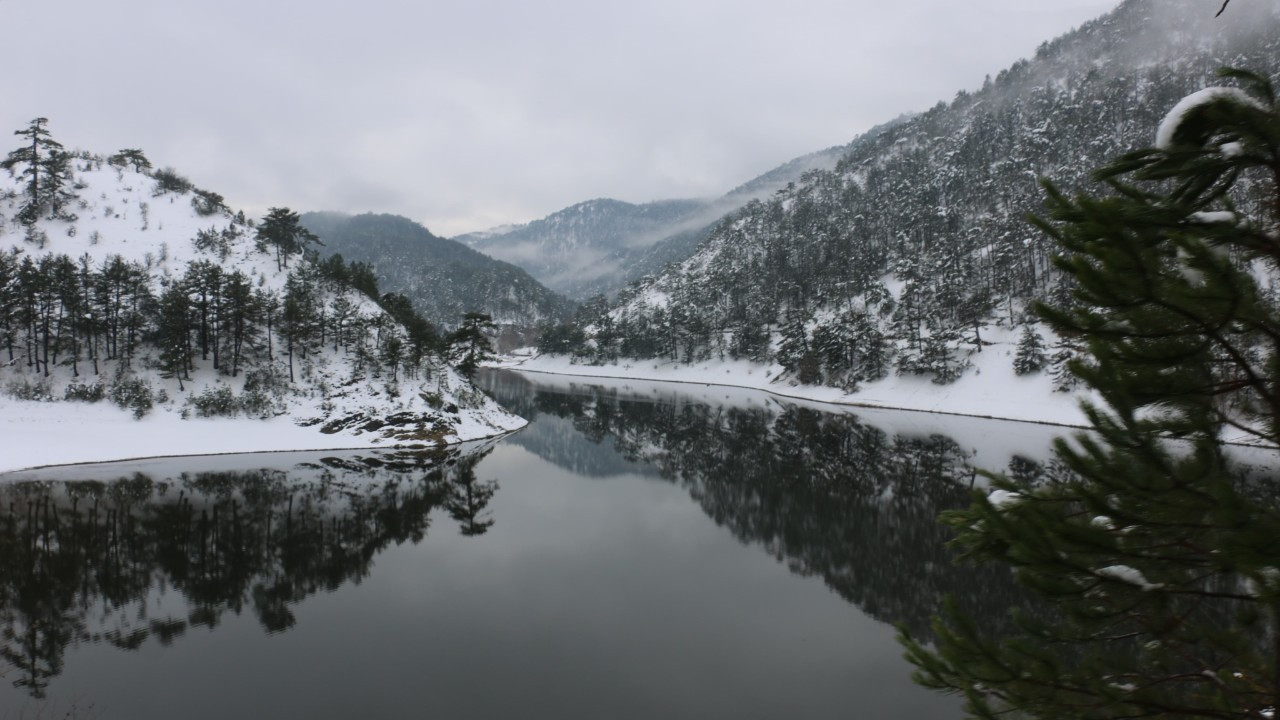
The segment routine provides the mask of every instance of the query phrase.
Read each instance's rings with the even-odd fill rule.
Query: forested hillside
[[[179,417],[289,418],[320,433],[343,435],[340,445],[396,443],[429,444],[491,434],[521,424],[474,389],[443,361],[443,345],[431,322],[415,312],[402,296],[381,293],[368,265],[314,259],[315,238],[287,208],[273,208],[260,223],[230,210],[220,195],[198,188],[171,169],[155,169],[140,150],[130,149],[108,156],[63,149],[42,117],[21,131],[0,178],[0,399],[69,403],[113,403],[141,418],[155,411]]]
[[[317,235],[323,244],[317,249],[322,258],[340,254],[345,260],[363,263],[373,270],[382,289],[406,296],[417,310],[445,328],[456,328],[465,312],[487,313],[502,330],[519,334],[536,326],[561,320],[572,311],[572,303],[549,290],[523,270],[508,263],[494,260],[455,241],[437,237],[420,224],[399,216],[367,214],[352,216],[335,213],[304,213],[300,219],[302,226]]]
[[[638,255],[672,231],[695,229],[712,221],[715,217],[702,219],[709,203],[699,200],[673,200],[636,204],[609,199],[593,199],[569,207],[527,224],[502,230],[459,236],[458,240],[483,253],[522,267],[549,287],[574,299],[580,299],[614,288],[632,278],[618,279],[625,274],[625,261]]]
[[[718,198],[666,200],[635,204],[609,199],[595,199],[573,205],[541,219],[522,225],[460,236],[457,240],[496,258],[518,265],[554,290],[580,301],[599,294],[612,295],[631,281],[659,272],[668,264],[686,259],[720,219],[754,199],[766,197],[814,168],[832,168],[844,149],[832,148],[794,159]]]
[[[1090,185],[1090,172],[1122,153],[1153,144],[1158,123],[1181,98],[1208,85],[1231,84],[1214,74],[1225,65],[1273,73],[1280,67],[1280,7],[1270,3],[1241,6],[1215,20],[1214,9],[1193,0],[1130,0],[1111,13],[1041,47],[1033,59],[1018,62],[974,92],[964,92],[922,114],[856,139],[834,170],[815,170],[767,200],[753,202],[718,225],[691,258],[625,290],[615,304],[587,306],[575,325],[545,335],[542,350],[573,353],[587,363],[625,358],[661,358],[684,363],[731,357],[778,364],[792,382],[829,384],[850,389],[892,375],[921,375],[944,385],[964,375],[972,357],[998,338],[1018,373],[1052,372],[1060,389],[1070,381],[1061,364],[1078,352],[1069,339],[1055,339],[1025,312],[1030,300],[1045,298],[1064,303],[1070,292],[1051,263],[1052,244],[1026,220],[1043,207],[1042,177],[1069,191]],[[1248,177],[1233,200],[1246,215],[1260,209]]]

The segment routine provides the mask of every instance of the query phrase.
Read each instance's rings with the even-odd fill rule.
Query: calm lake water
[[[844,412],[786,403],[762,393],[721,388],[616,382],[603,386],[559,378],[492,372],[482,382],[502,402],[532,421],[529,428],[500,440],[432,453],[320,452],[173,459],[69,468],[0,476],[0,717],[203,718],[510,718],[958,718],[960,701],[915,687],[893,636],[896,622],[923,636],[942,596],[949,594],[988,625],[999,627],[1015,595],[1004,570],[953,565],[944,544],[949,534],[933,520],[939,511],[964,504],[977,466],[1026,474],[1041,472],[1052,428],[906,413]]]

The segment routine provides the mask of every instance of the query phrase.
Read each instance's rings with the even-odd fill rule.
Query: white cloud
[[[134,146],[252,212],[272,206],[400,213],[448,235],[508,222],[529,221],[586,198],[606,196],[636,202],[660,198],[716,195],[795,156],[851,140],[858,132],[906,111],[924,109],[1033,52],[1037,45],[1114,6],[1117,0],[1079,0],[1039,3],[1011,0],[885,2],[820,0],[655,0],[636,4],[596,0],[431,2],[368,0],[361,4],[290,0],[189,3],[155,0],[8,0],[0,5],[0,26],[41,28],[39,32],[9,32],[0,52],[4,68],[0,128],[18,129],[34,116],[49,116],[55,136],[73,146],[104,152]]]

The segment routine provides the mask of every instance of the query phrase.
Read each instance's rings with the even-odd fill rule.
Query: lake
[[[1060,429],[1014,423],[790,403],[759,391],[486,372],[481,384],[531,424],[506,438],[426,453],[342,451],[158,459],[13,473],[0,479],[0,717],[78,718],[433,717],[460,718],[950,718],[960,716],[959,700],[915,687],[894,637],[896,623],[923,637],[944,594],[997,630],[1018,596],[1004,568],[953,565],[937,512],[965,504],[979,467],[1030,477],[1052,470],[1048,442]]]

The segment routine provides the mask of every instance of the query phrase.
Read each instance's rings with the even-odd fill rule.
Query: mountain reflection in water
[[[193,718],[305,713],[309,716],[404,715],[431,699],[443,716],[504,717],[522,713],[583,717],[824,717],[856,701],[863,717],[953,717],[959,703],[912,686],[888,624],[898,622],[920,637],[947,594],[985,624],[999,628],[1019,598],[1004,568],[954,565],[937,512],[965,504],[979,467],[1002,468],[1029,481],[1049,473],[1047,430],[993,449],[977,440],[1026,430],[1009,424],[980,428],[961,441],[918,424],[920,416],[831,412],[749,392],[529,379],[511,372],[485,372],[479,380],[502,404],[532,420],[527,429],[498,441],[426,453],[324,452],[171,459],[30,471],[0,480],[0,674],[0,708],[25,698],[20,714],[61,715],[73,687],[128,717],[163,717],[211,680],[237,689],[183,713]],[[335,672],[348,676],[342,684],[316,681]],[[1006,452],[1014,444],[1030,458]]]
[[[949,437],[934,433],[893,434],[860,419],[858,415],[778,402],[756,391],[730,393],[744,399],[737,404],[714,404],[693,399],[661,383],[603,387],[588,380],[533,377],[510,372],[483,373],[480,384],[508,408],[531,420],[547,414],[572,425],[572,434],[561,425],[539,422],[509,439],[545,459],[580,472],[595,470],[600,474],[635,466],[682,486],[712,520],[730,530],[741,542],[759,546],[798,574],[820,576],[828,586],[869,615],[887,623],[903,624],[915,637],[930,637],[930,617],[939,611],[942,597],[951,596],[961,608],[993,626],[1005,626],[1010,608],[1022,597],[1005,567],[957,565],[947,544],[952,533],[935,520],[941,511],[966,506],[979,472],[971,453]],[[1049,445],[1023,449],[1041,459],[1009,454],[1003,467],[985,467],[1030,484],[1065,471],[1058,463],[1046,461]],[[574,437],[578,432],[596,445],[586,446]],[[1052,429],[1039,429],[1038,434],[1050,438]]]

